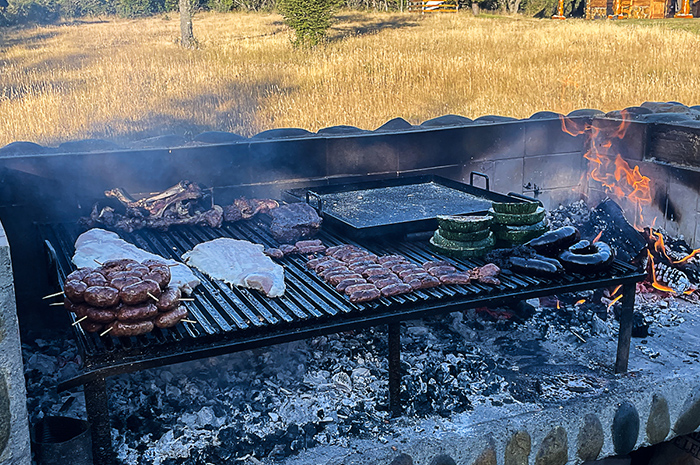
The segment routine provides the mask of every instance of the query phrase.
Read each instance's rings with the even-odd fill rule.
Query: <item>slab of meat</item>
[[[75,254],[72,259],[73,263],[80,268],[93,268],[98,264],[95,262],[104,263],[111,260],[126,259],[131,259],[141,262],[151,259],[171,265],[169,269],[171,276],[170,285],[178,287],[186,294],[190,294],[200,282],[186,265],[172,260],[168,260],[158,255],[147,252],[121,239],[116,233],[96,228],[88,231],[79,236],[75,244]]]
[[[270,229],[273,236],[278,242],[283,243],[291,244],[296,242],[303,238],[308,238],[313,236],[320,230],[322,221],[314,209],[306,203],[300,202],[282,206],[273,209],[268,213],[272,218]]]
[[[263,253],[264,246],[246,241],[227,238],[220,238],[199,244],[190,251],[185,253],[182,257],[187,264],[196,268],[214,279],[218,279],[232,285],[259,290],[269,297],[278,297],[283,295],[285,291],[284,272],[283,267],[275,263]]]

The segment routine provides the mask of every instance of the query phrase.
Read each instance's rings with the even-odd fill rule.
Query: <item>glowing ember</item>
[[[577,306],[582,304],[586,302],[586,300],[584,299],[582,299],[578,301],[574,304],[576,305],[577,305]]]
[[[603,233],[602,229],[596,236],[593,240],[592,243],[594,243],[598,241],[601,237]]]
[[[652,279],[652,287],[660,291],[671,293],[676,293],[673,289],[659,282],[656,277],[654,269],[655,269],[654,260],[653,256],[650,251],[647,251],[648,257],[649,259],[651,272],[649,274]]]

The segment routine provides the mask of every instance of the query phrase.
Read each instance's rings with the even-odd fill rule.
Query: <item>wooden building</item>
[[[604,18],[619,19],[633,18],[638,19],[658,19],[670,17],[689,18],[693,18],[692,11],[698,7],[692,8],[693,0],[678,0],[679,11],[674,12],[671,4],[677,0],[587,0],[585,11],[586,19],[600,19]],[[695,3],[700,5],[700,0],[696,0]]]

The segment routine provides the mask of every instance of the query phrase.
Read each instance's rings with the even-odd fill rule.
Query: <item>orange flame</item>
[[[647,250],[648,257],[650,261],[651,272],[650,275],[652,279],[652,287],[656,289],[664,292],[675,293],[673,289],[667,286],[660,283],[657,279],[655,272],[654,258],[650,251]]]
[[[582,300],[578,300],[575,304],[576,305],[580,305],[586,302],[586,299],[580,299]]]
[[[621,294],[616,297],[608,304],[608,308],[612,307],[615,303],[621,299],[622,295]]]
[[[592,243],[594,243],[598,241],[601,237],[603,233],[602,229],[596,236],[593,240]]]
[[[562,308],[560,306],[560,302],[558,299],[556,302],[556,308],[558,309]]]
[[[602,184],[606,192],[618,199],[626,198],[637,206],[640,221],[643,221],[642,214],[642,206],[652,204],[651,179],[641,173],[639,166],[632,168],[614,149],[613,141],[624,137],[631,124],[631,119],[628,113],[623,110],[621,123],[616,128],[604,131],[600,128],[589,124],[583,124],[566,117],[560,116],[562,131],[575,137],[586,132],[589,136],[589,150],[583,155],[590,163],[589,177]]]

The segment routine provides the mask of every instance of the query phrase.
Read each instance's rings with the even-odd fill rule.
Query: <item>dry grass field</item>
[[[536,111],[549,110],[565,113],[578,108],[619,109],[649,100],[700,104],[700,19],[658,22],[558,21],[511,17],[474,17],[468,12],[422,17],[407,14],[342,12],[325,43],[314,50],[295,50],[290,43],[291,34],[277,14],[196,14],[193,27],[201,48],[187,51],[177,47],[178,16],[132,20],[91,20],[57,26],[0,30],[0,146],[19,139],[52,145],[68,140],[97,137],[121,141],[168,133],[191,134],[213,129],[249,135],[275,127],[300,127],[314,131],[327,126],[344,124],[373,129],[397,115],[415,123],[450,112],[474,118],[487,114],[527,117]]]

